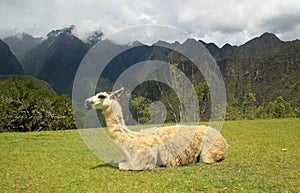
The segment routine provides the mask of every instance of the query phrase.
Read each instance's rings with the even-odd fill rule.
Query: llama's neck
[[[104,117],[105,115],[106,124],[108,128],[108,132],[113,141],[115,141],[118,145],[127,146],[128,142],[129,144],[130,142],[133,137],[132,133],[129,132],[126,125],[125,126],[125,122],[123,118],[122,110],[120,105],[117,101],[113,101],[112,105],[110,107],[103,111]]]

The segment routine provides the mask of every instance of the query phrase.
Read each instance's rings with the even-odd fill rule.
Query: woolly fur
[[[117,96],[120,95],[123,89],[121,89],[115,92],[103,92],[87,99],[85,103],[87,108],[101,109],[105,117],[108,128],[109,135],[116,145],[118,145],[124,154],[124,160],[120,161],[118,165],[119,169],[124,170],[141,170],[152,169],[158,166],[163,166],[172,167],[193,164],[198,162],[211,163],[221,161],[225,158],[228,147],[226,140],[224,138],[216,129],[202,125],[200,126],[181,125],[169,126],[158,128],[152,128],[144,130],[140,132],[133,132],[128,129],[124,121],[120,104],[117,100]]]

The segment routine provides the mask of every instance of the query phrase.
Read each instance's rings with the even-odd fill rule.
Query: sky
[[[146,25],[150,24],[170,26],[186,32],[196,39],[200,39],[208,43],[213,42],[220,47],[227,43],[234,45],[241,45],[253,38],[259,36],[265,32],[270,32],[275,34],[281,39],[285,41],[300,39],[300,0],[228,0],[150,0],[146,1],[136,0],[1,0],[0,5],[0,38],[2,38],[24,32],[32,35],[36,37],[45,37],[47,33],[55,29],[59,29],[74,25],[76,26],[76,33],[79,37],[83,38],[92,31],[101,30],[106,36],[132,26]]]

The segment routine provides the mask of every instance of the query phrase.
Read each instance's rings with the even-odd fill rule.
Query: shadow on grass
[[[100,164],[93,167],[91,167],[91,169],[104,168],[110,168],[119,169],[117,167],[117,163],[103,163],[105,164]]]

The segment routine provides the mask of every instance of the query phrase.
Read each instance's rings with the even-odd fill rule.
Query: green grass
[[[201,163],[184,167],[172,168],[158,168],[153,170],[136,172],[128,171],[121,171],[104,163],[91,153],[84,143],[76,130],[70,131],[37,132],[31,133],[0,133],[0,192],[300,192],[300,119],[279,119],[277,120],[264,120],[225,122],[222,133],[230,144],[228,157],[222,162],[209,165]]]

